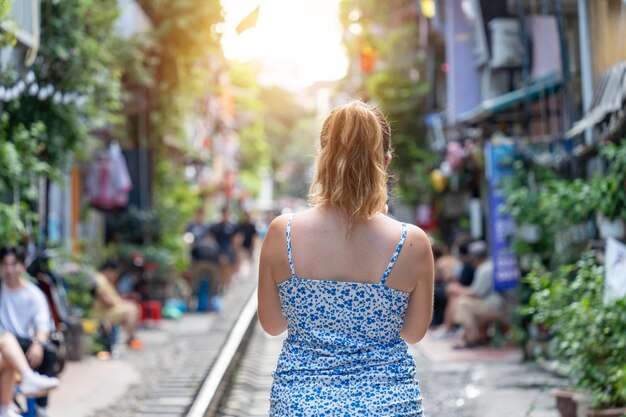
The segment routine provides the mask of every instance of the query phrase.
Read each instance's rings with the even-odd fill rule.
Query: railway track
[[[247,301],[230,331],[216,359],[194,398],[185,417],[213,417],[218,415],[221,406],[224,402],[232,382],[233,376],[249,342],[257,323],[257,297],[255,290]]]

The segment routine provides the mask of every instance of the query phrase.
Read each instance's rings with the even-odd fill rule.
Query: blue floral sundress
[[[296,275],[291,248],[291,226],[293,216],[288,221],[286,239],[291,278],[279,284],[279,293],[283,312],[288,324],[288,335],[284,342],[273,377],[274,381],[271,389],[269,415],[275,417],[324,416],[401,416],[424,417],[419,383],[415,377],[415,363],[400,335],[409,298],[409,293],[388,287],[385,283],[402,248],[407,232],[406,224],[402,223],[402,236],[379,284],[323,280],[305,279]]]

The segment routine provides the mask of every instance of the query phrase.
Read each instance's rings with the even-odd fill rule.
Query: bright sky
[[[304,87],[318,81],[337,80],[345,75],[348,62],[341,39],[342,29],[338,18],[339,0],[221,0],[225,13],[225,24],[222,42],[226,58],[243,61],[259,61],[264,68],[259,80],[264,84],[276,84],[293,89]],[[235,27],[260,3],[260,10],[257,26],[237,35]]]

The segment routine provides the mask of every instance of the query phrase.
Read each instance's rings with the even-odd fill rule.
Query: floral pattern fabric
[[[279,357],[270,396],[270,417],[325,416],[400,416],[423,417],[422,399],[419,384],[415,377],[415,364],[400,334],[410,294],[384,285],[402,248],[407,231],[404,223],[400,241],[380,282],[376,284],[325,280],[304,279],[296,275],[291,248],[291,216],[287,228],[287,249],[292,277],[278,285],[282,308],[288,324],[288,334]]]

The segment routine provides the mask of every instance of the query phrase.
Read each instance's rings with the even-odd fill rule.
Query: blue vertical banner
[[[510,245],[510,238],[515,232],[515,223],[510,216],[502,212],[502,207],[505,203],[505,197],[501,190],[501,180],[513,174],[512,162],[515,156],[515,148],[511,145],[507,145],[487,143],[485,147],[486,173],[488,186],[489,214],[489,227],[490,249],[494,265],[494,285],[496,290],[504,290],[516,287],[519,283],[520,273],[517,263],[517,258]]]

